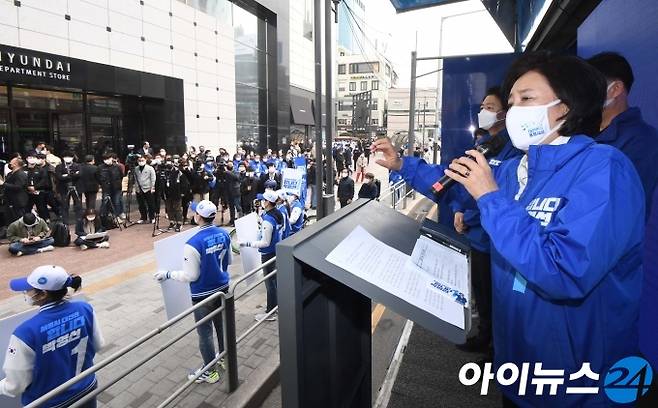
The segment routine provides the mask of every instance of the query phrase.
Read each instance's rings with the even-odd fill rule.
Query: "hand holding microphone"
[[[462,157],[454,160],[445,171],[445,175],[451,179],[462,184],[475,200],[479,199],[482,195],[498,190],[498,186],[494,178],[487,159],[484,154],[477,150],[470,150],[465,153],[471,157]]]

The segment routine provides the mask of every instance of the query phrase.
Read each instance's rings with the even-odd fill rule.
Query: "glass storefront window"
[[[265,57],[264,53],[238,43],[236,43],[235,52],[235,78],[236,82],[252,86],[263,87],[265,86],[265,74],[264,69]]]
[[[258,31],[259,19],[253,14],[239,7],[233,7],[233,19],[234,35],[235,41],[254,48],[258,48]]]
[[[54,115],[53,120],[53,128],[55,135],[57,152],[61,154],[64,152],[69,151],[73,152],[80,156],[84,150],[83,142],[84,132],[83,123],[84,119],[82,113],[74,113],[70,114],[64,114]]]
[[[10,152],[9,139],[9,111],[5,110],[0,110],[0,157],[6,158],[6,155]]]
[[[121,114],[122,111],[121,98],[103,96],[90,94],[87,97],[87,103],[89,111],[93,113]]]
[[[260,89],[254,87],[236,83],[236,121],[238,124],[253,125],[259,125],[259,95]]]
[[[47,112],[29,111],[21,111],[15,113],[16,121],[16,130],[18,137],[19,151],[24,152],[28,152],[34,150],[37,142],[43,142],[50,144],[51,142],[49,126],[49,117]]]
[[[237,124],[237,135],[238,145],[248,152],[255,151],[253,152],[258,152],[260,144],[260,134],[266,131],[264,126],[241,124]]]
[[[5,86],[1,86],[0,84],[0,106],[7,106],[8,104],[8,100],[7,87]]]
[[[83,98],[81,93],[66,92],[21,88],[13,87],[13,106],[19,108],[40,109],[66,111],[82,111],[82,107]]]

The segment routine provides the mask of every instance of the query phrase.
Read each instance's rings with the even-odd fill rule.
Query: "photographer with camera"
[[[106,216],[110,207],[105,203],[110,200],[112,213],[120,218],[124,218],[122,200],[121,201],[122,189],[122,183],[123,175],[121,169],[115,162],[114,153],[105,153],[103,156],[103,163],[98,167],[99,179],[102,190],[101,216]]]
[[[253,204],[256,197],[258,186],[258,180],[256,179],[252,167],[247,167],[244,163],[239,166],[240,182],[240,187],[241,207],[244,214],[248,214],[254,211],[254,206]]]
[[[171,161],[166,159],[163,172],[164,177],[163,184],[163,198],[165,201],[165,210],[170,222],[168,229],[173,229],[179,233],[182,222],[182,214],[181,201],[185,191],[190,189],[187,179],[176,165]]]
[[[233,162],[228,162],[226,166],[226,171],[224,176],[226,188],[226,201],[229,208],[230,216],[230,221],[229,226],[234,226],[235,219],[237,212],[237,217],[240,218],[243,212],[241,204],[241,185],[240,176],[233,171]]]
[[[136,185],[135,189],[140,215],[140,219],[136,223],[141,224],[149,222],[153,223],[155,219],[155,211],[156,213],[155,201],[156,173],[153,167],[148,164],[146,158],[143,156],[139,156],[137,160],[137,166],[132,170],[135,184]]]
[[[72,199],[73,201],[74,211],[76,219],[81,218],[82,208],[81,200],[76,186],[80,173],[80,168],[78,164],[74,162],[74,154],[71,152],[63,152],[63,161],[55,167],[55,175],[57,182],[57,192],[61,201],[62,215],[62,220],[65,226],[69,224],[69,206]]]

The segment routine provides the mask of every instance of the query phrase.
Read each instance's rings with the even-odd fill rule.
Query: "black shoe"
[[[180,232],[181,228],[180,224],[176,224],[174,228],[175,233],[176,232]]]
[[[174,229],[174,223],[170,223],[167,229],[169,230]]]
[[[491,337],[474,336],[467,339],[466,343],[455,346],[460,350],[466,352],[480,353],[485,352],[489,350],[491,346]]]

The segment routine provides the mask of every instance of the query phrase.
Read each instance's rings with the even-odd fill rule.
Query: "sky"
[[[388,46],[383,53],[391,60],[399,76],[398,87],[408,87],[410,80],[411,51],[417,48],[417,57],[425,57],[459,55],[502,53],[512,52],[513,49],[490,15],[479,0],[472,0],[397,14],[389,0],[363,0],[366,7],[366,31],[369,31],[370,42],[366,41],[365,51],[370,57],[375,54],[374,48],[368,44],[375,43],[375,38],[388,40]],[[438,61],[418,62],[417,75],[437,69]],[[417,80],[417,87],[436,87],[437,77],[436,73]],[[443,41],[441,41],[441,25],[443,25]]]

